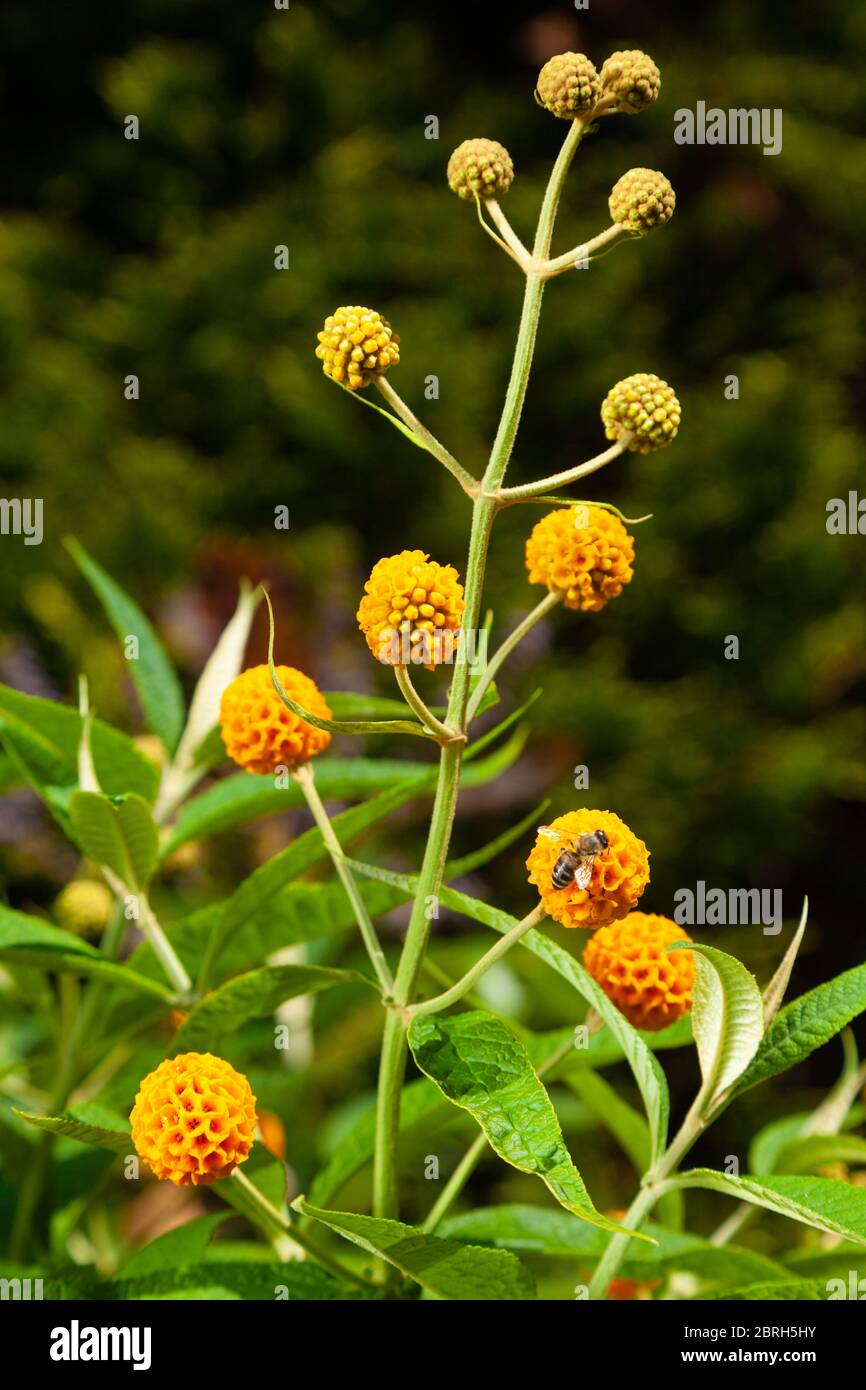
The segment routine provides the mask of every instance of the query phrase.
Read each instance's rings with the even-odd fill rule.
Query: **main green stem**
[[[379,1217],[396,1218],[399,1212],[397,1177],[400,1101],[407,1056],[406,1026],[403,1011],[414,999],[430,931],[429,900],[439,894],[455,814],[464,744],[460,741],[442,748],[429,833],[407,932],[395,980],[394,1007],[387,1012],[381,1052],[377,1104],[377,1124],[373,1179],[373,1211]],[[533,356],[545,280],[536,273],[528,273],[513,361],[503,410],[480,491],[474,498],[465,582],[463,632],[475,632],[479,626],[485,565],[492,527],[499,504],[497,495],[510,459],[521,416]],[[558,203],[570,163],[584,133],[584,125],[577,120],[570,128],[553,168],[542,205],[533,250],[535,260],[548,259]],[[465,734],[471,670],[467,660],[456,662],[445,721],[449,727]]]

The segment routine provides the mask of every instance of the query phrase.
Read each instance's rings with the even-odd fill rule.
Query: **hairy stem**
[[[440,1012],[461,999],[489,969],[519,941],[527,932],[540,924],[546,917],[546,909],[539,903],[530,913],[506,933],[450,988],[439,995],[411,1007],[409,1011],[414,1017]]]
[[[412,711],[429,732],[438,739],[448,742],[452,737],[452,731],[438,719],[432,713],[415,688],[406,666],[394,666],[394,671],[396,680],[404,699]]]
[[[463,632],[473,632],[479,627],[485,566],[491,531],[498,507],[496,495],[506,471],[519,424],[532,360],[545,281],[538,274],[529,272],[505,402],[481,489],[475,493],[465,580]],[[442,881],[457,801],[463,746],[462,742],[443,745],[429,833],[412,910],[395,982],[394,1003],[404,1007],[413,1001],[430,932],[428,899],[437,895]],[[406,1065],[407,1045],[404,1018],[397,1008],[387,1012],[382,1044],[377,1100],[377,1124],[373,1182],[373,1206],[375,1215],[394,1218],[399,1212],[397,1181],[400,1094]],[[572,123],[552,171],[540,213],[533,254],[536,259],[548,258],[556,212],[566,174],[585,129],[581,122]],[[449,696],[446,720],[448,727],[465,735],[471,671],[461,642]]]
[[[469,701],[467,722],[471,722],[476,715],[487,689],[504,662],[528,632],[562,600],[562,592],[554,591],[547,594],[502,643],[488,663],[484,675],[478,683]]]
[[[450,453],[423,424],[384,377],[378,377],[375,383],[381,394],[392,407],[403,422],[422,442],[427,451],[441,463],[457,480],[465,492],[472,496],[478,489],[478,482]]]
[[[544,495],[598,470],[625,452],[626,442],[621,439],[599,455],[575,467],[530,483],[510,488],[502,489],[500,495],[504,503],[509,503]]]

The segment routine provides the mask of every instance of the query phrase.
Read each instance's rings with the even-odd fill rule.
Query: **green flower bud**
[[[481,199],[498,198],[507,192],[513,180],[513,164],[508,151],[496,141],[480,138],[466,140],[454,150],[448,162],[447,177],[450,188],[463,199],[473,201],[477,195]]]
[[[601,89],[599,76],[593,64],[585,55],[571,52],[555,55],[546,63],[539,74],[536,91],[536,99],[555,116],[572,120],[591,111],[598,101]]]
[[[638,373],[619,382],[611,389],[600,408],[607,438],[614,441],[623,440],[628,451],[647,453],[663,447],[670,443],[677,433],[681,417],[680,405],[672,388],[654,374]]]
[[[648,55],[638,50],[628,50],[614,53],[604,63],[601,72],[602,96],[615,99],[614,109],[627,114],[637,114],[658,99],[661,81],[659,70]]]
[[[669,181],[661,172],[643,168],[634,168],[625,173],[613,187],[609,200],[610,215],[614,223],[638,234],[643,234],[669,221],[674,211],[676,200],[674,191]]]

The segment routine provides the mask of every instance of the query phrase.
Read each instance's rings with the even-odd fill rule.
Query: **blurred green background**
[[[287,12],[242,0],[143,0],[97,9],[38,9],[5,9],[0,34],[7,63],[3,100],[17,115],[7,154],[0,239],[0,459],[4,495],[44,498],[46,535],[40,548],[2,537],[0,680],[68,700],[84,668],[100,715],[139,729],[121,654],[61,545],[70,532],[147,607],[190,685],[234,603],[239,576],[268,580],[276,600],[281,659],[307,668],[323,688],[392,691],[358,634],[353,616],[366,574],[379,555],[418,546],[463,569],[469,509],[445,472],[325,379],[313,354],[318,327],[338,303],[377,306],[402,337],[395,387],[469,468],[481,471],[507,381],[523,283],[443,180],[449,152],[466,136],[489,135],[509,147],[517,173],[505,210],[526,240],[565,127],[532,101],[537,70],[552,53],[577,48],[600,64],[614,48],[645,47],[662,69],[661,100],[644,115],[608,119],[580,152],[564,196],[555,247],[561,251],[606,227],[609,188],[632,165],[663,169],[678,193],[670,226],[550,285],[511,482],[567,468],[602,448],[599,403],[618,378],[651,370],[675,385],[684,409],[679,439],[659,455],[627,457],[588,481],[586,495],[653,518],[638,528],[635,581],[600,617],[559,614],[524,645],[501,685],[504,711],[541,685],[526,754],[502,783],[467,795],[455,842],[462,851],[494,836],[546,795],[557,814],[575,804],[573,768],[589,766],[589,804],[616,810],[651,846],[653,879],[642,906],[669,913],[682,885],[782,888],[789,923],[809,892],[813,925],[796,978],[802,989],[862,960],[866,626],[862,537],[826,534],[826,502],[862,485],[866,10],[834,0],[777,7],[620,2],[466,7],[461,13],[391,0],[293,0]],[[75,861],[26,793],[14,793],[0,809],[9,901],[47,904]],[[783,151],[674,144],[674,112],[697,104],[783,109]],[[539,595],[526,585],[522,543],[541,511],[513,507],[497,521],[487,595],[501,636]],[[784,941],[752,928],[702,932],[767,977]],[[475,891],[520,913],[530,904],[520,850],[487,871]],[[267,825],[234,856],[253,863],[298,822]],[[400,864],[414,863],[425,831],[423,806],[401,829]],[[836,1075],[839,1054],[830,1048],[811,1063],[815,1083]],[[290,506],[290,532],[274,531],[274,507]],[[139,376],[140,400],[123,398],[127,375]],[[274,270],[276,246],[289,246],[290,269]],[[123,138],[128,114],[141,122],[138,142]],[[439,376],[439,399],[423,398],[428,374]],[[723,657],[728,635],[740,638],[739,660]],[[264,631],[258,625],[250,657],[264,659]],[[739,399],[724,398],[727,375],[739,378]],[[424,138],[427,116],[439,117],[439,139]],[[211,891],[206,871],[190,892]]]

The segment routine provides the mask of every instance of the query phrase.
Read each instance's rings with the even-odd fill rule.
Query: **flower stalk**
[[[384,995],[390,998],[394,982],[372,921],[326,810],[316,789],[312,765],[308,763],[296,768],[292,774],[293,779],[300,789],[321,835],[351,905],[369,958]]]

